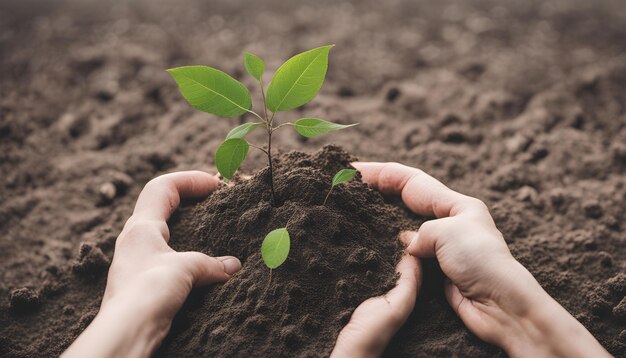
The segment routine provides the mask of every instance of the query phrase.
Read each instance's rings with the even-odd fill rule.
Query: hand
[[[404,255],[395,269],[400,275],[396,286],[384,296],[371,298],[358,306],[352,315],[348,324],[343,328],[338,337],[334,348],[331,357],[379,357],[393,336],[408,318],[413,309],[421,281],[421,266],[417,259],[409,255]]]
[[[364,180],[385,193],[400,194],[405,205],[418,215],[438,218],[425,222],[417,232],[404,233],[404,240],[411,241],[406,251],[419,258],[436,257],[444,274],[448,277],[444,289],[448,302],[470,330],[483,340],[501,347],[511,356],[552,355],[572,357],[577,356],[608,356],[608,354],[585,328],[543,290],[534,278],[511,254],[501,234],[497,229],[486,205],[479,200],[453,191],[420,170],[395,163],[352,163],[360,171]]]
[[[194,286],[226,281],[242,267],[239,260],[230,256],[213,258],[198,252],[176,252],[168,246],[169,230],[166,222],[179,204],[181,197],[198,197],[205,196],[215,189],[219,182],[216,177],[200,171],[190,171],[164,175],[150,181],[141,192],[132,215],[126,223],[116,242],[115,252],[108,276],[107,284],[99,312],[91,324],[63,355],[68,357],[129,356],[149,356],[167,334],[174,316],[181,306]]]

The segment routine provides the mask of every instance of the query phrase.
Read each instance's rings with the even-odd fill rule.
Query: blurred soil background
[[[488,204],[513,253],[533,273],[550,294],[584,324],[613,355],[626,356],[626,231],[626,8],[622,1],[520,1],[503,0],[439,1],[272,1],[164,1],[0,1],[0,356],[54,356],[59,354],[91,320],[98,308],[115,240],[141,188],[150,178],[166,172],[189,169],[214,170],[213,153],[230,128],[249,118],[220,119],[194,110],[184,101],[165,69],[179,65],[202,64],[217,67],[240,79],[251,89],[258,107],[261,93],[242,67],[241,52],[246,49],[266,59],[270,75],[289,55],[334,42],[327,80],[319,96],[301,110],[279,115],[282,122],[303,115],[362,125],[318,139],[306,140],[287,130],[276,136],[276,148],[312,152],[326,143],[337,143],[362,160],[395,161],[423,169],[456,190],[481,198]],[[419,297],[414,314],[386,352],[390,356],[503,356],[498,349],[483,343],[465,329],[436,288]],[[242,168],[249,173],[266,165],[262,153],[254,152]],[[425,286],[436,287],[438,278],[426,278]],[[261,131],[250,138],[260,143]]]

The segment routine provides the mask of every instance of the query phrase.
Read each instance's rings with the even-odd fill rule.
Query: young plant
[[[268,268],[271,270],[277,268],[285,262],[288,256],[290,249],[290,237],[286,228],[280,228],[270,232],[263,240],[261,251],[263,260]]]
[[[358,170],[352,169],[343,169],[338,172],[335,175],[332,180],[331,187],[329,191],[324,200],[323,205],[326,205],[326,203],[334,187],[350,180],[354,177],[357,171]]]
[[[256,121],[243,124],[231,130],[215,153],[215,165],[225,180],[230,180],[246,158],[250,147],[258,149],[265,153],[268,159],[268,165],[272,203],[277,204],[274,186],[272,148],[272,136],[275,131],[285,126],[292,126],[296,132],[305,137],[312,138],[331,132],[356,125],[344,125],[330,122],[317,118],[302,118],[292,123],[276,124],[275,118],[276,113],[297,108],[311,101],[318,93],[325,79],[328,66],[328,56],[333,44],[316,48],[293,56],[278,68],[265,92],[262,78],[265,71],[265,63],[260,57],[244,51],[244,66],[249,74],[259,82],[263,104],[261,114],[252,110],[251,94],[244,85],[224,72],[208,66],[185,66],[167,70],[176,82],[184,98],[196,109],[223,117],[231,117],[242,116],[249,113],[256,117]],[[272,269],[279,267],[288,257],[290,246],[290,238],[286,227],[271,231],[265,238],[261,248],[263,260],[270,270],[270,283]],[[258,127],[263,127],[267,134],[267,145],[263,147],[251,144],[244,138]]]
[[[227,180],[231,179],[247,156],[250,147],[256,148],[267,154],[272,202],[276,205],[276,195],[274,189],[272,148],[272,133],[285,126],[292,126],[296,132],[305,137],[311,138],[355,125],[343,125],[326,121],[318,118],[302,118],[293,123],[289,122],[277,125],[275,118],[276,113],[300,107],[313,99],[319,91],[324,81],[327,70],[329,51],[334,45],[320,47],[295,55],[277,69],[265,93],[262,79],[265,69],[265,63],[260,57],[244,51],[244,66],[249,74],[259,82],[263,103],[262,114],[252,111],[251,95],[247,88],[241,83],[222,71],[206,66],[189,66],[167,69],[177,83],[183,96],[192,106],[198,110],[225,117],[240,116],[249,113],[256,117],[258,121],[243,124],[231,130],[215,153],[215,164],[221,175]],[[258,127],[263,127],[267,134],[267,144],[264,148],[250,143],[244,138]]]

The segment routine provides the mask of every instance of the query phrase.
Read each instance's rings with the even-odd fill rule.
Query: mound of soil
[[[171,223],[171,244],[174,249],[199,251],[218,256],[233,255],[241,259],[244,267],[226,283],[194,292],[175,320],[171,331],[160,352],[164,356],[204,356],[221,357],[244,356],[327,356],[331,352],[339,332],[349,319],[354,309],[367,298],[383,294],[395,285],[395,268],[403,247],[396,238],[400,230],[417,226],[399,207],[386,204],[380,194],[360,181],[360,175],[334,189],[326,205],[322,205],[333,175],[355,159],[337,147],[327,146],[311,155],[294,151],[278,158],[275,173],[276,206],[272,206],[267,169],[263,169],[250,179],[237,181],[235,185],[223,187],[195,206],[177,214]],[[291,250],[286,263],[271,272],[263,263],[260,251],[261,243],[266,233],[280,227],[287,227],[291,238]]]

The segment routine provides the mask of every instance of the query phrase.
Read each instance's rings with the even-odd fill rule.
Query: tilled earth
[[[308,141],[288,131],[276,134],[276,148],[311,152],[329,142],[339,144],[362,160],[395,161],[422,168],[451,187],[487,202],[514,255],[534,274],[545,289],[586,326],[613,355],[626,356],[626,237],[624,219],[626,206],[626,9],[620,1],[360,1],[184,1],[0,1],[0,356],[54,356],[59,354],[91,320],[98,307],[114,241],[146,180],[161,173],[192,168],[214,171],[213,153],[230,128],[250,118],[219,119],[192,109],[182,98],[164,68],[201,63],[217,67],[241,79],[252,90],[258,107],[260,94],[252,79],[245,75],[240,58],[243,49],[264,57],[271,73],[291,54],[334,42],[327,80],[319,96],[304,108],[279,116],[282,122],[306,115],[343,123],[361,122],[360,126]],[[434,273],[428,276],[412,317],[388,349],[388,356],[488,356],[504,354],[470,334],[446,304]],[[262,153],[253,153],[242,169],[251,172],[265,165]],[[250,137],[260,144],[261,132]]]

